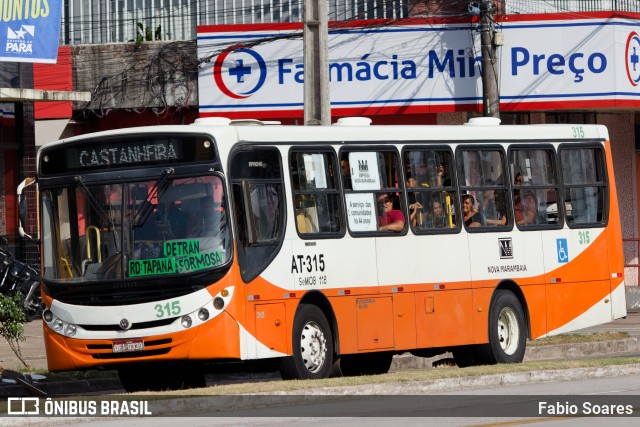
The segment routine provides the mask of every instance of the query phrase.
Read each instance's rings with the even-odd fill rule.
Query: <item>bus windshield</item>
[[[195,178],[168,179],[164,174],[160,179],[111,184],[85,185],[80,177],[76,178],[76,185],[42,191],[43,221],[43,278],[52,281],[90,282],[107,280],[156,278],[161,275],[182,275],[214,269],[226,263],[231,255],[231,237],[228,225],[223,182],[218,176],[202,176]]]

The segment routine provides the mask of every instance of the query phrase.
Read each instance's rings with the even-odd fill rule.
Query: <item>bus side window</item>
[[[564,210],[560,199],[557,173],[555,152],[551,146],[538,148],[513,146],[509,151],[509,170],[512,178],[511,180],[515,219],[517,226],[523,230],[534,225],[536,229],[545,228],[560,228],[562,224],[558,214]]]
[[[575,226],[605,224],[608,217],[608,205],[606,204],[607,192],[606,170],[603,153],[601,147],[573,148],[569,146],[560,146],[560,157],[565,198],[567,202],[565,208],[566,220],[570,227]]]
[[[294,214],[296,229],[301,236],[309,239],[312,235],[338,233],[343,229],[340,202],[339,180],[345,177],[336,163],[336,154],[330,150],[301,150],[293,149],[290,156],[290,164],[294,209]]]
[[[406,232],[408,221],[402,181],[403,175],[400,167],[398,154],[395,150],[385,149],[378,151],[355,150],[346,152],[351,167],[353,190],[345,192],[345,204],[347,211],[349,229],[352,234],[363,233],[381,232],[385,235],[392,235]],[[343,150],[341,156],[346,155]]]
[[[403,151],[405,184],[407,193],[407,199],[409,224],[415,233],[430,232],[448,232],[456,228],[455,213],[455,198],[457,193],[453,187],[452,175],[454,171],[452,153],[448,147],[437,147],[426,149],[422,147],[409,147]]]
[[[481,223],[475,230],[494,231],[498,227],[511,227],[513,220],[507,202],[508,189],[505,174],[505,156],[500,146],[496,147],[481,149],[473,147],[464,147],[458,151],[457,157],[461,194],[462,199],[469,195],[467,199],[476,201],[468,212],[474,216],[468,216],[468,224]],[[459,218],[463,219],[464,211]],[[475,216],[474,211],[480,215]],[[475,218],[473,222],[469,220]]]

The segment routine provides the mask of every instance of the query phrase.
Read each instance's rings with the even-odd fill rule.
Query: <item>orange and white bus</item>
[[[607,129],[596,125],[500,125],[496,119],[477,118],[462,126],[372,126],[366,118],[345,118],[332,126],[302,127],[208,117],[191,125],[132,128],[79,136],[45,145],[38,154],[37,179],[39,198],[45,343],[49,370],[117,369],[126,390],[203,385],[203,366],[208,362],[267,360],[277,363],[284,378],[322,378],[338,371],[345,375],[384,373],[389,369],[394,354],[408,352],[426,357],[450,350],[459,366],[483,363],[511,363],[523,360],[526,341],[608,322],[626,315],[620,219]]]

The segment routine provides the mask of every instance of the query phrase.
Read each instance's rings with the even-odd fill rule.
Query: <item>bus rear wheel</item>
[[[379,353],[372,353],[349,355],[344,355],[340,357],[340,368],[342,375],[347,376],[376,375],[384,374],[388,372],[392,363],[393,353],[387,352],[383,352]]]
[[[328,322],[322,311],[317,306],[301,303],[294,319],[292,343],[292,356],[284,358],[281,363],[280,372],[283,379],[317,379],[329,377],[333,362],[333,336]]]
[[[524,312],[517,298],[512,292],[505,290],[498,290],[491,305],[489,320],[489,344],[485,347],[486,359],[487,363],[518,363],[523,361],[526,344],[526,329]]]

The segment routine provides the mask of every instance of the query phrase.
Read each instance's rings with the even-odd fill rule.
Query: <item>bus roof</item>
[[[219,143],[232,144],[238,142],[255,142],[264,143],[289,142],[293,143],[306,142],[340,143],[352,141],[385,142],[423,141],[458,142],[542,141],[589,140],[608,140],[608,131],[604,125],[563,124],[509,125],[498,125],[498,119],[488,118],[475,118],[463,125],[368,125],[367,118],[354,118],[329,126],[306,126],[280,125],[275,122],[267,122],[256,120],[235,121],[222,118],[207,118],[190,125],[164,125],[124,128],[81,135],[45,144],[42,148],[47,148],[64,143],[82,141],[88,139],[111,136],[151,133],[174,133],[211,134]]]

